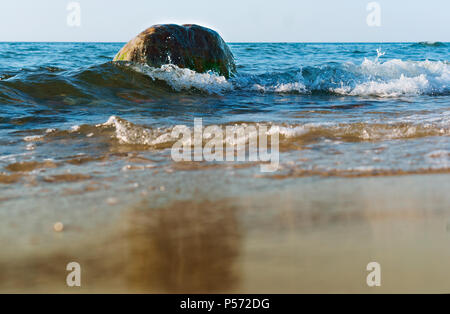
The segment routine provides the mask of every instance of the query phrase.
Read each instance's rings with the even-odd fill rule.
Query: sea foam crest
[[[426,76],[422,74],[416,77],[407,77],[402,74],[399,79],[393,79],[385,82],[381,81],[371,81],[358,84],[354,87],[348,86],[332,89],[332,91],[338,94],[356,96],[370,96],[370,95],[382,97],[392,97],[405,95],[418,95],[427,93],[430,89],[430,83]]]
[[[448,92],[450,77],[449,64],[439,61],[405,61],[397,59],[387,61],[382,63],[365,59],[361,66],[351,68],[356,75],[362,75],[366,77],[368,81],[359,83],[354,86],[350,86],[334,89],[334,91],[340,94],[359,95],[374,95],[386,97],[404,95],[433,94],[438,94]]]
[[[156,128],[158,129],[143,128],[145,127],[138,126],[124,119],[115,116],[111,116],[108,121],[104,123],[96,126],[100,127],[105,126],[110,126],[115,128],[115,137],[120,143],[125,144],[141,145],[154,146],[172,141],[174,140],[171,135],[171,130]]]
[[[286,73],[282,75],[273,72],[270,76],[266,74],[261,77],[248,75],[241,75],[229,80],[212,72],[204,73],[199,73],[186,68],[180,68],[173,64],[169,64],[156,68],[145,65],[130,65],[135,70],[145,74],[154,80],[163,80],[176,91],[196,89],[209,94],[223,94],[236,89],[273,93],[292,93],[307,94],[313,92],[319,92],[332,93],[340,95],[390,97],[404,96],[449,94],[450,72],[448,61],[414,61],[395,59],[380,62],[380,58],[386,54],[377,49],[377,55],[373,60],[365,58],[360,65],[350,62],[300,68],[299,73]]]
[[[233,89],[233,85],[223,76],[220,76],[212,72],[202,73],[198,73],[192,70],[185,68],[180,68],[172,64],[166,64],[168,65],[163,65],[159,68],[156,68],[145,65],[132,65],[132,68],[137,71],[145,74],[154,80],[163,80],[176,91],[195,89],[212,94],[222,94]]]
[[[262,126],[264,126],[265,134],[272,136],[278,134],[282,141],[295,142],[304,138],[310,140],[314,138],[318,140],[328,139],[342,141],[377,141],[435,136],[450,136],[450,125],[447,119],[435,119],[419,122],[412,116],[409,122],[393,120],[387,123],[376,122],[338,123],[327,122],[298,124],[256,123],[250,122],[244,123],[217,125],[223,132],[222,143],[235,145],[249,143],[250,140],[259,138]],[[142,145],[166,148],[180,140],[179,136],[180,132],[174,132],[178,136],[173,136],[175,127],[182,133],[193,134],[195,128],[184,125],[178,125],[161,128],[152,128],[136,125],[120,117],[112,116],[106,122],[96,127],[114,127],[114,136],[121,144]],[[202,126],[202,134],[205,141],[212,138],[215,132],[207,126]],[[183,145],[193,145],[193,138],[183,138]],[[243,128],[245,132],[240,132]]]
[[[443,94],[449,92],[450,72],[448,63],[440,61],[405,61],[398,59],[389,60],[385,62],[381,62],[377,59],[373,61],[366,58],[359,67],[349,63],[344,65],[344,69],[354,76],[355,79],[353,84],[349,81],[336,88],[330,88],[330,90],[338,94],[361,96],[373,95],[382,97],[409,96],[427,94]]]
[[[341,95],[390,97],[405,96],[446,94],[450,92],[450,71],[448,62],[438,61],[406,61],[398,59],[394,59],[382,62],[378,59],[385,53],[377,50],[377,57],[373,60],[365,58],[361,64],[355,64],[351,62],[310,67],[303,67],[295,78],[284,79],[280,77],[281,82],[272,83],[273,78],[268,82],[258,82],[253,85],[253,89],[262,92],[293,93],[329,92]]]

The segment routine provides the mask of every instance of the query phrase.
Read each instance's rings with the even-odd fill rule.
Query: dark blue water
[[[297,149],[306,150],[304,160],[312,160],[303,167],[323,167],[327,169],[355,169],[379,167],[389,169],[448,169],[450,145],[450,76],[449,71],[450,43],[336,44],[284,44],[280,43],[230,44],[237,63],[238,74],[228,81],[212,73],[202,74],[168,65],[158,69],[110,63],[123,43],[0,43],[0,150],[2,166],[25,159],[42,161],[46,159],[63,160],[73,154],[103,154],[113,148],[133,150],[133,145],[140,145],[139,149],[158,149],[155,140],[176,125],[192,126],[195,117],[202,117],[205,125],[214,124],[223,125],[237,122],[251,124],[264,122],[279,128],[287,160],[291,160],[288,153]],[[381,157],[370,151],[380,147],[385,153]],[[109,127],[98,126],[113,117]],[[155,130],[152,134],[141,130]]]

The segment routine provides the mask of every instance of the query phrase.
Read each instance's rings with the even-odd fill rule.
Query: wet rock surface
[[[127,61],[142,64],[146,64],[153,67],[159,67],[165,64],[174,64],[181,68],[187,68],[195,71],[201,73],[212,71],[229,78],[236,70],[233,54],[227,45],[217,32],[201,26],[195,25],[182,25],[169,24],[165,25],[155,25],[145,30],[130,41],[118,52],[113,61]]]

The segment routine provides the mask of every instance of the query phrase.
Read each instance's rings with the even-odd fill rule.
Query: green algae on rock
[[[146,64],[153,67],[159,67],[165,64],[174,64],[181,68],[188,68],[199,73],[203,73],[211,71],[228,78],[234,74],[236,70],[233,54],[227,45],[218,33],[213,30],[197,25],[185,24],[187,25],[166,24],[162,25],[155,25],[145,30],[130,41],[118,52],[113,61],[127,61],[142,64]]]

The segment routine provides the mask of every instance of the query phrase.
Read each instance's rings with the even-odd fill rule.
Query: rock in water
[[[118,52],[113,61],[128,61],[142,64],[146,64],[153,67],[159,67],[165,64],[174,64],[181,68],[188,68],[202,74],[210,70],[228,78],[237,70],[234,62],[234,58],[230,49],[218,33],[210,29],[196,25],[184,25],[166,24],[164,25],[155,25],[145,30],[130,41]]]

